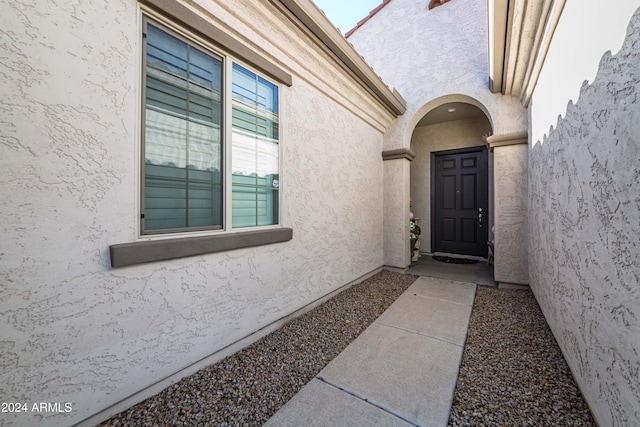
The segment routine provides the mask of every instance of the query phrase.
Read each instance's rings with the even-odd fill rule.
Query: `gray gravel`
[[[449,422],[450,426],[591,426],[596,425],[537,303],[531,290],[501,290],[494,288],[478,287],[473,309]]]
[[[383,270],[374,276],[340,293],[330,300],[292,321],[248,347],[184,379],[102,424],[108,426],[257,426],[265,422],[364,330],[415,281],[416,277]]]
[[[387,271],[382,272],[342,292],[317,308],[297,318],[245,349],[180,381],[154,396],[104,422],[102,426],[261,426],[365,329],[415,281],[416,277]],[[449,422],[449,426],[591,426],[595,424],[531,292],[478,287]]]

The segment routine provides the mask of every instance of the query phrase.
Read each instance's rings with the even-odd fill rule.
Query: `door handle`
[[[479,208],[478,218],[479,222],[479,228],[481,228],[483,227],[482,222],[483,215],[482,214],[482,208]]]

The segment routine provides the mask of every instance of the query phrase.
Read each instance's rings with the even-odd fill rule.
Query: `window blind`
[[[146,30],[144,170],[144,231],[205,227],[222,227],[222,63],[221,59],[197,49],[176,37],[148,23]]]
[[[234,228],[276,224],[278,220],[279,159],[278,136],[278,90],[276,86],[237,64],[233,64],[232,90],[232,219]]]

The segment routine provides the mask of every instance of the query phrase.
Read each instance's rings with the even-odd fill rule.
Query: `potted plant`
[[[414,215],[411,211],[411,204],[412,200],[410,199],[409,227],[410,231],[410,243],[411,257],[412,261],[416,261],[419,257],[419,247],[420,249],[419,235],[421,234],[421,230]]]

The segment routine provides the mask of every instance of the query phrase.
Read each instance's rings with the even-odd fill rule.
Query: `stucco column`
[[[384,241],[384,265],[403,269],[409,266],[411,262],[410,251],[409,226],[410,192],[410,163],[416,156],[411,150],[402,148],[383,152],[384,168],[384,229],[383,233]]]
[[[527,183],[528,175],[527,163],[528,149],[528,132],[519,132],[510,134],[496,135],[487,138],[487,142],[494,156],[494,269],[494,276],[497,284],[516,284],[525,285],[529,283],[528,272],[528,236],[527,215],[528,187]]]

